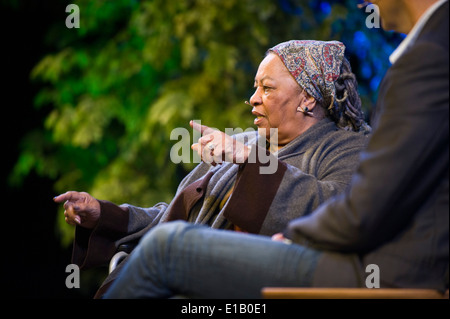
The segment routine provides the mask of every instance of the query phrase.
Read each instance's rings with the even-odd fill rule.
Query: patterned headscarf
[[[336,103],[336,91],[334,82],[339,78],[342,62],[344,57],[345,45],[337,41],[327,41],[329,42],[310,40],[293,40],[281,43],[267,51],[277,54],[299,85],[320,103],[324,106],[330,108]]]

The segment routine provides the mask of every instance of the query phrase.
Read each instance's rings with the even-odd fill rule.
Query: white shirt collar
[[[425,25],[428,21],[434,12],[443,4],[449,0],[440,0],[435,3],[427,9],[427,11],[422,15],[408,35],[400,44],[394,52],[390,55],[389,59],[392,65],[404,54],[409,47],[413,45],[415,41]]]

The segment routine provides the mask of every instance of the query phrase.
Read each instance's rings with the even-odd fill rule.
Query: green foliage
[[[180,180],[195,164],[191,163],[173,164],[169,157],[171,147],[178,141],[169,140],[173,128],[182,127],[190,130],[189,119],[199,119],[204,124],[221,129],[228,127],[240,127],[244,129],[253,126],[250,108],[243,103],[253,93],[253,78],[266,50],[277,43],[291,39],[350,40],[356,29],[375,39],[383,39],[384,33],[364,28],[365,14],[357,10],[354,1],[333,1],[329,13],[317,14],[317,1],[225,0],[192,0],[178,1],[164,0],[142,1],[127,0],[103,1],[80,0],[74,2],[80,7],[80,29],[67,29],[60,23],[48,31],[48,39],[55,51],[44,56],[31,72],[31,79],[43,85],[35,99],[35,107],[46,107],[50,110],[41,130],[28,133],[22,144],[22,151],[11,177],[11,184],[17,184],[32,171],[55,180],[55,193],[71,190],[89,191],[95,197],[119,203],[125,202],[148,207],[160,201],[170,201]],[[65,225],[60,213],[59,228],[63,244],[67,245],[73,240],[73,229]],[[371,107],[374,98],[364,81],[360,84],[366,93],[363,97],[367,108]],[[281,8],[280,2],[302,10],[300,15]],[[381,52],[380,61],[387,60],[387,53]],[[378,64],[378,75],[386,69]]]

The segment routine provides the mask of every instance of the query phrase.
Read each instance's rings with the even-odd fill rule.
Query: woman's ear
[[[311,96],[305,92],[305,98],[302,103],[302,107],[304,108],[308,108],[309,111],[313,111],[317,104],[316,100]]]
[[[304,91],[301,94],[303,95],[303,99],[301,100],[301,104],[297,107],[297,111],[308,115],[313,116],[313,111],[315,108],[317,103],[315,99]]]

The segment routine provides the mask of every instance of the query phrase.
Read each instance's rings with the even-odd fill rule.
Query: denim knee
[[[147,234],[143,236],[139,245],[141,250],[146,254],[150,253],[151,251],[156,252],[155,250],[159,250],[160,253],[164,253],[173,240],[177,238],[179,234],[185,231],[189,227],[189,223],[182,221],[172,221],[174,222],[163,223],[150,230]]]

